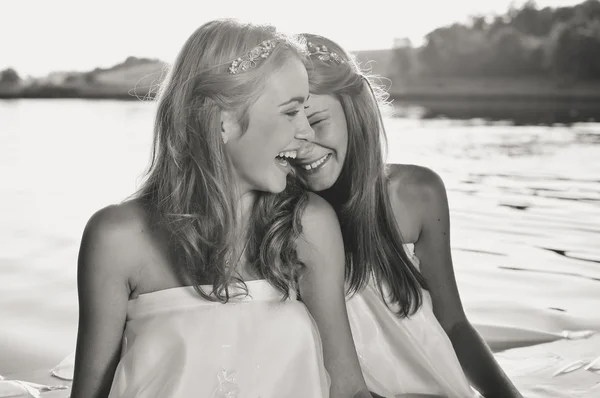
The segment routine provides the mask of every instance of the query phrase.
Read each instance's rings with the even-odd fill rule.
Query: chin
[[[334,185],[335,181],[335,180],[331,181],[327,181],[327,179],[316,179],[312,180],[312,179],[308,181],[308,186],[310,190],[314,192],[318,192],[326,190],[330,188]]]
[[[306,176],[307,185],[311,191],[318,192],[326,190],[332,187],[336,182],[339,175],[332,175],[329,173],[322,173],[322,175],[316,174]]]
[[[275,171],[271,170],[263,170],[261,175],[257,174],[254,175],[251,181],[251,190],[257,192],[261,192],[273,194],[278,194],[285,190],[287,185],[287,175],[278,170]]]
[[[284,178],[285,179],[281,179],[281,181],[276,180],[270,181],[270,182],[266,188],[265,191],[273,194],[278,194],[282,192],[286,189],[287,184],[287,180]]]
[[[278,194],[284,191],[286,187],[285,184],[283,187],[279,188],[274,188],[269,190],[268,192],[274,194]]]

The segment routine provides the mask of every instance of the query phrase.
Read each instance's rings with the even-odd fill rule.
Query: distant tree
[[[0,73],[0,83],[6,84],[10,84],[10,85],[19,83],[21,80],[20,76],[18,74],[15,70],[11,68],[8,68],[1,72]]]
[[[589,21],[573,20],[573,21],[556,25],[549,40],[548,47],[548,63],[554,72],[560,75],[567,75],[572,77],[585,79],[590,78],[600,78],[600,20]]]
[[[450,26],[437,29],[426,36],[426,43],[419,53],[419,60],[424,66],[428,73],[434,75],[459,76],[476,74],[480,74],[488,56],[489,50],[485,31],[474,30],[469,27],[459,24],[455,24]]]
[[[413,49],[409,47],[403,48],[393,48],[392,63],[395,71],[396,71],[395,75],[399,76],[403,76],[408,75],[411,71],[413,67]]]
[[[84,81],[89,84],[92,84],[96,82],[96,74],[93,70],[92,72],[87,72],[83,74]]]
[[[483,31],[487,29],[488,28],[488,24],[485,16],[477,15],[478,16],[473,16],[471,19],[471,28],[474,30],[479,31]]]
[[[587,0],[574,7],[575,19],[582,21],[591,21],[600,19],[600,1],[596,0]]]
[[[520,74],[524,69],[526,62],[525,50],[521,33],[514,27],[508,26],[499,30],[491,37],[490,41],[492,53],[491,57],[491,62],[488,66],[490,74],[497,75],[512,76]]]
[[[518,7],[511,6],[506,13],[489,18],[478,15],[473,16],[468,24],[455,24],[435,29],[426,36],[424,45],[416,50],[418,57],[412,61],[413,70],[417,64],[420,73],[436,76],[515,76],[556,74],[572,76],[584,79],[600,77],[600,0],[586,0],[575,6],[554,8],[550,7],[538,8],[535,2],[530,0]],[[403,54],[396,54],[398,64],[406,63]]]
[[[66,77],[64,82],[68,84],[76,83],[78,79],[78,76],[75,74],[71,74]]]
[[[546,65],[545,48],[545,41],[542,37],[535,42],[531,43],[525,51],[525,68],[524,72],[526,72],[530,74],[534,74],[539,76],[548,74],[548,69]]]
[[[520,32],[524,34],[531,34],[536,35],[543,34],[540,24],[539,15],[535,1],[530,0],[525,2],[521,8],[511,7],[507,13],[508,21],[508,25]]]
[[[438,30],[429,33],[426,37],[426,43],[419,52],[419,60],[424,69],[423,73],[435,75],[440,73],[442,69],[443,59],[442,49],[443,43],[436,33]]]
[[[497,15],[493,17],[493,19],[489,24],[487,30],[487,34],[491,36],[492,35],[499,30],[503,28],[508,25],[508,17],[506,16]]]
[[[560,7],[556,9],[555,9],[553,14],[553,26],[561,22],[567,22],[571,20],[572,20],[575,15],[575,8],[573,7]]]

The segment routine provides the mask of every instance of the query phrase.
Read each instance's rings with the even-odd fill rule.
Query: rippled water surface
[[[600,329],[600,125],[596,123],[581,123],[563,127],[515,126],[509,124],[445,119],[423,120],[411,116],[410,110],[401,117],[387,119],[390,162],[415,163],[433,168],[444,178],[450,201],[454,263],[463,302],[471,320],[495,349],[547,341],[562,330]],[[0,220],[0,374],[52,366],[73,349],[77,327],[76,260],[79,241],[85,222],[96,209],[121,200],[132,192],[148,161],[154,105],[137,102],[66,100],[29,100],[25,101],[0,101],[0,158],[2,207]]]

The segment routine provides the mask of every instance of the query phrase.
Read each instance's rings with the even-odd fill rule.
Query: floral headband
[[[256,67],[257,62],[268,57],[276,46],[279,40],[277,39],[269,39],[262,42],[242,56],[234,60],[228,70],[230,74],[235,74],[247,71],[248,69]]]
[[[255,67],[260,60],[265,59],[269,56],[278,43],[279,40],[274,38],[263,41],[242,56],[234,60],[231,64],[228,70],[230,74],[237,74],[248,70]],[[325,45],[316,45],[310,42],[307,42],[308,54],[310,56],[315,56],[320,60],[332,64],[344,64],[347,62],[335,52],[328,50]]]
[[[329,51],[325,45],[318,46],[310,42],[307,42],[308,51],[310,56],[316,56],[320,60],[332,64],[344,64],[347,62],[339,56],[336,52]]]

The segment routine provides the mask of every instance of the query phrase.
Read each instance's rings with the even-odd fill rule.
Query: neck
[[[258,192],[250,187],[250,186],[238,177],[236,176],[234,184],[235,184],[233,192],[234,193],[235,213],[235,220],[238,230],[238,235],[243,235],[243,232],[247,230],[248,225],[248,221],[252,212],[255,203],[258,196]]]
[[[343,204],[348,200],[348,196],[347,189],[344,188],[343,182],[341,182],[341,178],[338,179],[333,186],[329,188],[317,193],[322,197],[328,201],[336,210],[336,211],[340,209]]]
[[[239,275],[245,279],[248,277],[243,269],[245,250],[248,240],[248,236],[253,208],[256,201],[257,196],[256,192],[250,191],[237,194],[235,202],[235,222],[236,228],[234,242],[231,242],[232,246],[229,248],[230,254],[229,262],[231,262],[230,266],[236,269]]]
[[[238,225],[246,229],[253,207],[256,201],[257,195],[254,191],[248,191],[238,196],[236,202],[236,221]]]

